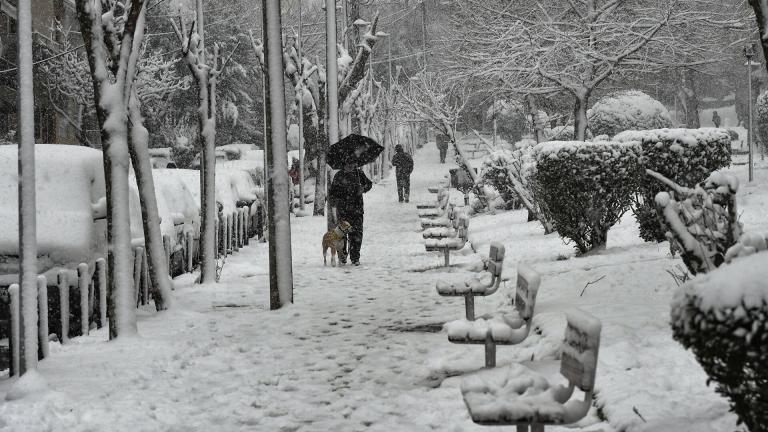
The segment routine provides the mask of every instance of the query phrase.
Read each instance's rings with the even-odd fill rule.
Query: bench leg
[[[465,305],[466,319],[470,321],[475,321],[474,304],[474,297],[471,291],[465,295]]]
[[[516,427],[516,432],[528,432],[529,430],[528,425],[526,424],[518,424]]]
[[[494,368],[496,365],[496,346],[489,332],[489,334],[486,336],[485,345],[485,366],[488,368]]]
[[[544,426],[543,424],[532,424],[531,427],[531,432],[544,432],[545,427]]]
[[[450,251],[447,247],[445,250],[444,248],[444,265],[445,267],[449,267],[450,263]]]

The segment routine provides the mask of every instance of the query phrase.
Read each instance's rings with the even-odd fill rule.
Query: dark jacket
[[[413,170],[413,160],[411,156],[403,151],[398,151],[394,156],[392,160],[392,164],[396,169],[396,174],[398,177],[402,177],[410,175]]]
[[[331,207],[337,208],[338,213],[347,215],[364,214],[363,194],[369,191],[373,184],[359,168],[351,172],[342,171],[336,172],[329,191],[329,200]]]

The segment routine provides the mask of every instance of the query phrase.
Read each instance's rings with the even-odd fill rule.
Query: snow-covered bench
[[[601,324],[597,318],[581,310],[572,310],[567,315],[567,325],[562,350],[560,373],[568,380],[568,385],[554,385],[544,376],[520,364],[516,364],[503,368],[481,371],[464,379],[461,386],[464,401],[474,422],[484,425],[496,425],[500,426],[517,425],[517,432],[543,432],[545,425],[563,425],[575,423],[586,415],[592,404],[600,338]],[[579,388],[584,394],[583,400],[569,400],[575,388]]]
[[[493,242],[490,247],[489,256],[489,261],[485,264],[490,275],[490,280],[485,279],[482,275],[462,282],[454,283],[439,281],[436,284],[436,289],[439,295],[446,296],[465,297],[465,304],[466,320],[471,321],[475,320],[474,301],[474,296],[488,296],[494,294],[500,286],[502,269],[505,252],[504,246],[497,242]]]
[[[458,236],[459,219],[456,214],[455,208],[450,205],[445,220],[441,220],[439,225],[436,223],[424,228],[422,234],[424,239],[456,237]],[[431,222],[435,220],[428,220]]]
[[[417,208],[419,208],[418,212],[419,218],[436,218],[444,214],[449,203],[449,195],[446,193],[441,196],[439,196],[438,200],[435,204],[431,205],[426,204],[418,205]]]
[[[507,312],[500,312],[473,320],[467,319],[457,320],[446,323],[444,327],[448,334],[449,342],[463,344],[485,344],[485,367],[496,367],[496,345],[515,345],[526,339],[530,331],[535,305],[536,298],[541,279],[539,274],[529,266],[525,264],[519,264],[514,310]]]
[[[433,218],[421,218],[420,221],[421,227],[425,230],[431,228],[453,227],[453,221],[458,217],[458,213],[453,204],[449,204],[447,207],[444,215],[439,217]]]
[[[425,239],[425,248],[427,252],[439,251],[443,253],[445,258],[444,262],[446,267],[450,265],[450,252],[463,249],[468,240],[468,230],[469,220],[467,216],[463,215],[459,217],[456,237],[440,238],[431,238]]]

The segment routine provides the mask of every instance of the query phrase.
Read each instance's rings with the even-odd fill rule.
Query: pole
[[[18,204],[20,259],[20,280],[21,284],[20,295],[20,354],[19,375],[23,375],[28,370],[37,369],[38,354],[37,341],[37,324],[38,316],[36,220],[34,111],[32,39],[32,23],[31,0],[18,0],[17,12],[18,60],[18,80],[19,84],[18,101],[19,146],[18,151],[18,179],[19,183]]]
[[[338,142],[339,136],[338,101],[338,83],[336,35],[336,13],[334,0],[326,0],[326,56],[327,110],[327,130],[328,144],[331,145]],[[327,204],[327,218],[329,229],[332,227],[334,221],[332,212],[329,204]],[[327,188],[331,185],[327,184]]]
[[[299,22],[297,40],[298,70],[300,79],[299,84],[299,88],[300,92],[298,104],[299,111],[298,118],[299,135],[298,139],[299,143],[299,196],[300,210],[305,210],[304,191],[304,161],[303,138],[304,129],[303,120],[304,77],[303,76],[302,38],[303,25],[302,16],[302,2],[299,0],[298,11],[299,16],[298,19]]]
[[[427,13],[426,0],[422,0],[421,6],[422,12],[422,45],[423,53],[424,67],[425,73],[428,69],[427,45]]]
[[[266,92],[268,103],[265,109],[269,134],[265,137],[267,164],[270,174],[270,181],[267,189],[269,226],[269,239],[270,309],[274,310],[293,302],[293,290],[290,215],[288,204],[290,182],[288,176],[287,155],[287,134],[285,110],[285,98],[283,78],[284,68],[282,61],[281,14],[281,0],[263,0],[264,55],[266,74]]]
[[[748,158],[748,181],[752,182],[754,178],[753,167],[753,124],[752,89],[751,55],[747,57],[748,78],[748,93],[749,97],[748,101],[749,117],[748,144],[749,149]]]

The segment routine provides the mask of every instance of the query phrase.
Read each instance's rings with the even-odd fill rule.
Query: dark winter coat
[[[392,160],[392,164],[396,169],[396,177],[405,177],[411,174],[414,165],[412,157],[408,154],[403,151],[398,151],[394,156]]]
[[[359,168],[351,172],[341,171],[337,172],[333,179],[329,192],[329,201],[331,206],[336,208],[339,214],[348,215],[362,215],[364,211],[363,194],[369,191],[372,187],[372,183]]]
[[[438,134],[437,136],[436,134],[436,144],[438,148],[439,149],[443,150],[447,150],[448,146],[448,138],[446,135],[442,134]]]

